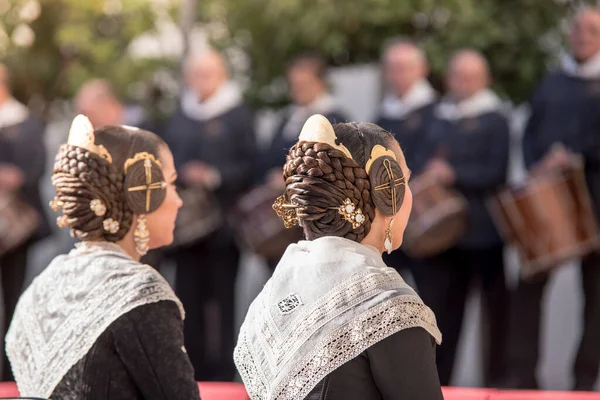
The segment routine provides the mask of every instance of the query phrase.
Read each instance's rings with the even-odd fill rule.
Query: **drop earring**
[[[385,248],[387,253],[391,254],[392,250],[393,242],[391,227],[393,226],[393,217],[388,224],[387,228],[385,232],[384,247]]]
[[[137,218],[136,228],[134,232],[134,236],[135,248],[137,253],[142,256],[146,255],[149,249],[149,238],[150,234],[146,225],[147,221],[145,215],[139,215]]]

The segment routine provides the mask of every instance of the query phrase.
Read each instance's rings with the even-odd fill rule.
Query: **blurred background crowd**
[[[415,288],[436,313],[445,340],[437,353],[442,385],[594,390],[600,359],[600,263],[595,253],[532,280],[521,279],[521,261],[513,246],[504,242],[485,203],[494,189],[524,181],[528,169],[559,167],[572,152],[584,156],[587,181],[596,213],[600,202],[600,132],[595,131],[600,107],[600,14],[594,2],[563,0],[316,0],[0,0],[0,267],[5,330],[20,293],[54,256],[70,250],[74,240],[55,224],[56,215],[46,205],[55,196],[50,180],[55,152],[66,139],[69,123],[78,112],[86,115],[95,126],[122,124],[142,127],[160,135],[171,147],[179,173],[180,194],[184,201],[173,247],[148,254],[146,262],[160,270],[171,282],[186,309],[186,346],[199,381],[236,379],[231,355],[238,327],[252,299],[273,271],[285,245],[298,237],[298,231],[285,231],[270,206],[283,189],[281,167],[305,120],[314,113],[324,114],[331,122],[372,121],[396,134],[415,179],[427,176],[455,189],[468,203],[469,225],[449,249],[417,260],[406,251],[384,258]],[[2,365],[3,380],[12,380],[6,364]]]

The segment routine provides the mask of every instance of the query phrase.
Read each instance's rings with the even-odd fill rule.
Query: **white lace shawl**
[[[6,338],[6,349],[21,396],[34,396],[48,398],[67,372],[88,353],[100,335],[120,316],[139,306],[164,300],[172,301],[177,304],[184,319],[183,307],[165,279],[153,268],[135,261],[125,254],[116,244],[104,243],[80,244],[67,255],[58,256],[33,282],[20,299]]]
[[[233,359],[252,400],[301,400],[328,374],[376,343],[401,330],[413,327],[424,327],[440,344],[441,338],[433,312],[425,305],[394,269],[386,267],[379,253],[374,249],[343,238],[327,237],[311,241],[302,241],[288,248],[272,277],[252,304],[242,326]]]

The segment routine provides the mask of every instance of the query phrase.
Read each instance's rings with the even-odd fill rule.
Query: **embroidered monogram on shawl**
[[[278,303],[278,308],[282,314],[288,314],[294,311],[298,307],[302,304],[300,297],[295,293],[289,295],[280,301]]]
[[[170,286],[159,273],[149,266],[143,265],[127,257],[116,245],[107,243],[81,244],[67,256],[59,256],[34,281],[21,298],[6,339],[6,348],[17,383],[22,396],[34,396],[49,397],[56,386],[71,367],[84,357],[107,327],[122,315],[139,306],[164,300],[175,301],[184,318],[183,308]]]

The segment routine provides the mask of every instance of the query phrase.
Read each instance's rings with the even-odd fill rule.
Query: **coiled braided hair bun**
[[[118,126],[107,126],[94,130],[95,145],[104,147],[110,154],[112,162],[101,155],[82,147],[66,143],[60,147],[56,156],[53,170],[52,181],[57,193],[54,201],[62,206],[62,217],[63,225],[70,228],[73,237],[83,240],[104,240],[114,242],[121,240],[131,228],[135,214],[142,214],[154,211],[161,205],[165,197],[165,189],[154,190],[150,198],[150,206],[146,208],[146,198],[143,192],[128,192],[128,188],[147,184],[144,170],[144,160],[130,162],[127,174],[125,172],[125,163],[137,154],[145,152],[158,160],[160,146],[165,145],[164,141],[152,132]],[[161,167],[159,162],[152,161],[149,166],[154,182],[163,180]],[[90,205],[93,200],[100,200],[106,209],[103,215],[98,215]],[[105,220],[118,221],[118,230],[112,232],[104,227]]]
[[[343,145],[353,157],[350,157],[343,151],[327,143],[301,140],[289,151],[284,168],[284,178],[286,182],[286,199],[298,207],[296,211],[298,220],[304,231],[305,239],[310,240],[325,236],[337,236],[360,242],[369,233],[377,208],[383,215],[391,216],[401,207],[404,197],[405,185],[397,186],[392,197],[392,186],[387,186],[390,182],[402,180],[404,176],[403,171],[397,160],[404,158],[399,145],[391,134],[375,124],[365,123],[343,123],[333,125],[337,145]],[[343,203],[345,199],[350,199],[355,206],[361,209],[365,217],[365,222],[355,229],[337,210]],[[371,162],[367,173],[367,166],[373,149],[377,144],[393,151],[394,156],[382,156]]]

